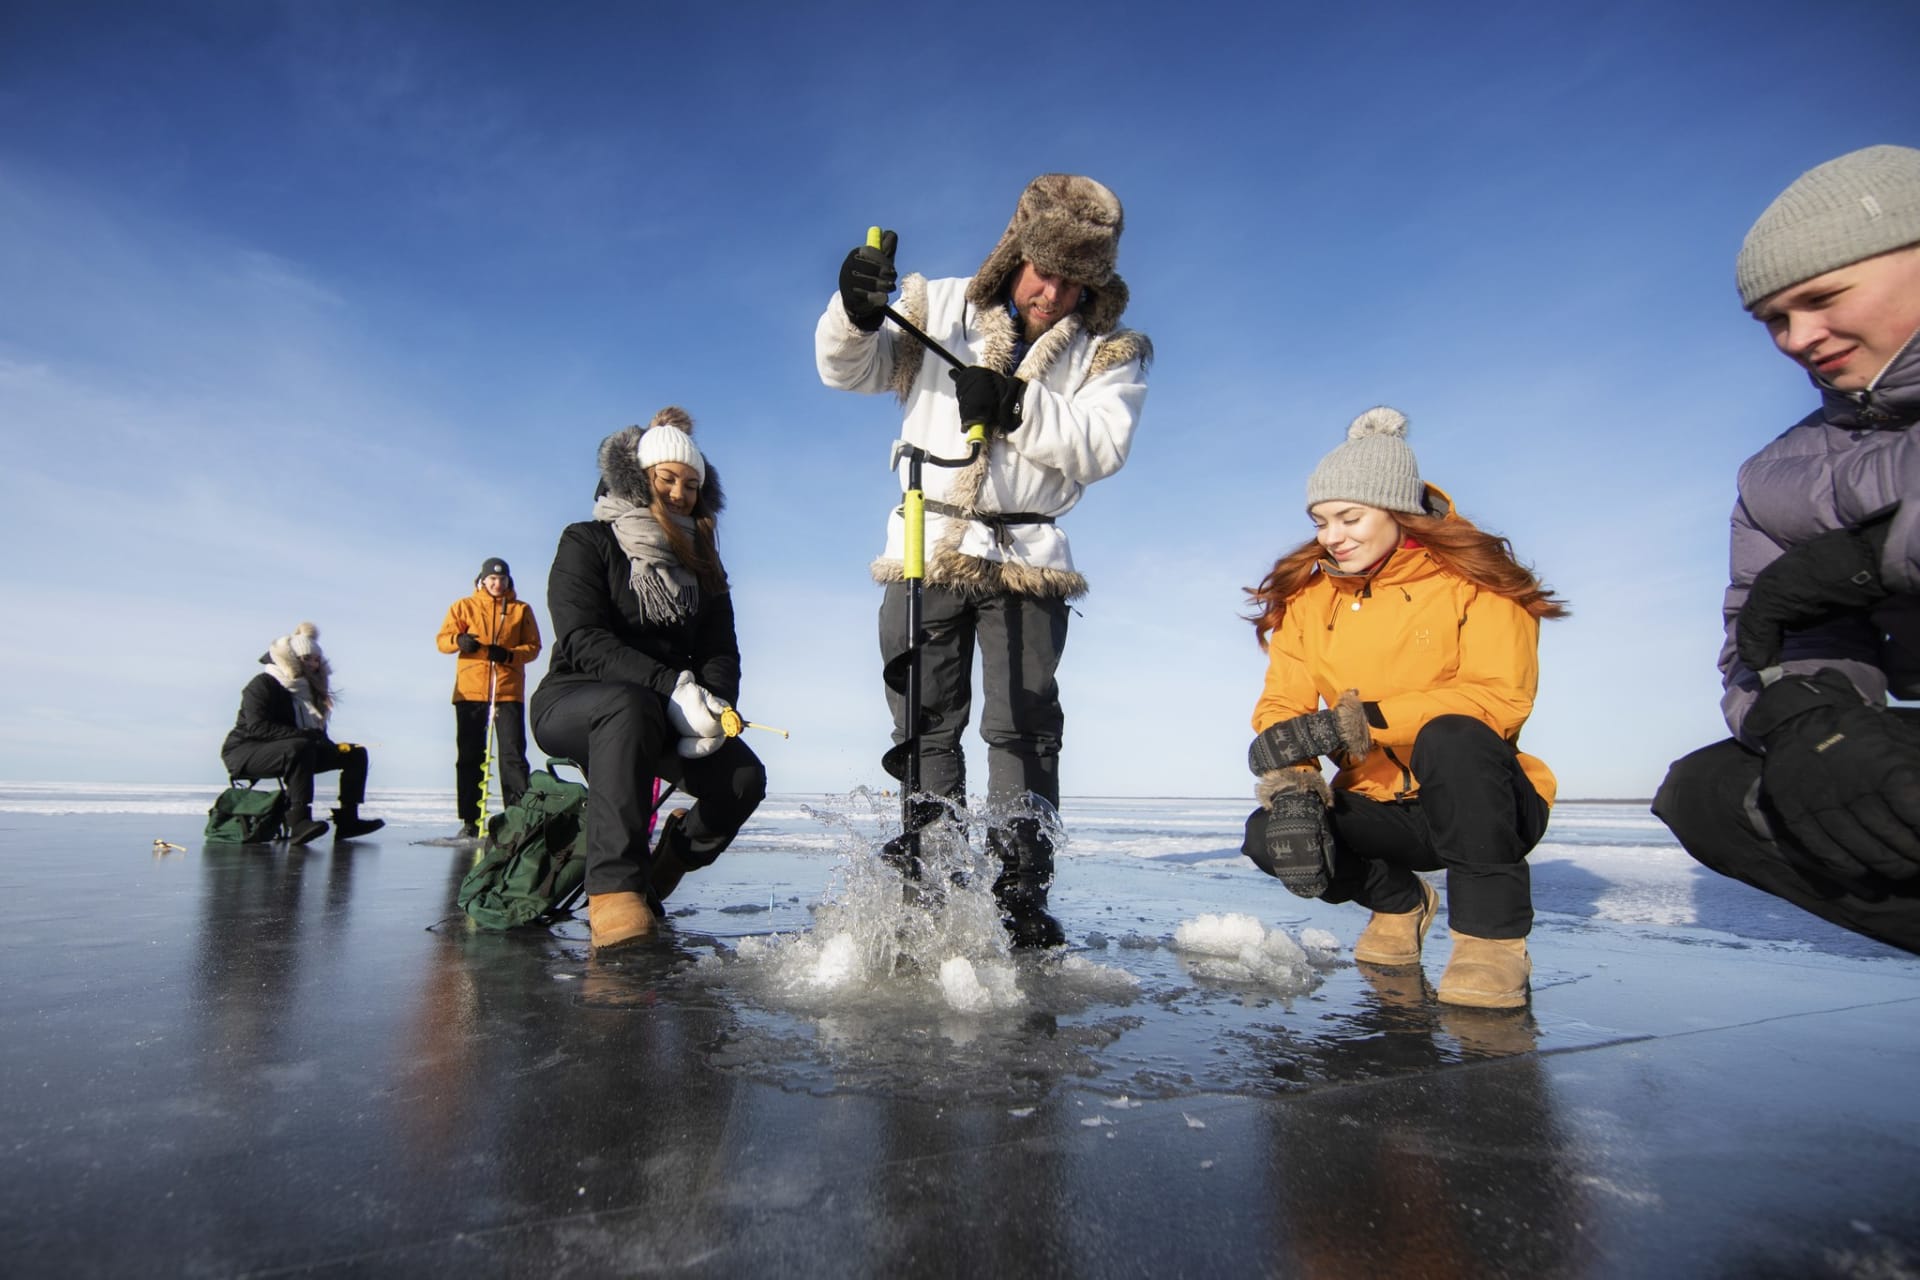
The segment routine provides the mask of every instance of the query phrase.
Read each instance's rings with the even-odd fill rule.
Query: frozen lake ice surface
[[[1449,1009],[1432,997],[1449,945],[1442,915],[1421,968],[1378,970],[1350,962],[1365,911],[1294,898],[1237,853],[1246,800],[1068,798],[1052,902],[1070,941],[1058,952],[1010,954],[994,914],[976,828],[911,892],[874,852],[898,826],[895,801],[870,794],[771,797],[731,851],[683,883],[655,940],[596,960],[583,917],[505,936],[475,931],[451,905],[477,850],[456,844],[450,793],[376,789],[367,808],[390,826],[347,845],[208,847],[198,836],[217,788],[0,783],[0,888],[9,904],[0,989],[0,1132],[10,1152],[0,1202],[16,1273],[695,1274],[1027,1274],[1920,1275],[1920,1122],[1903,1106],[1920,1040],[1920,960],[1839,930],[1692,863],[1641,803],[1561,803],[1531,864],[1536,913],[1532,1006],[1512,1013]]]

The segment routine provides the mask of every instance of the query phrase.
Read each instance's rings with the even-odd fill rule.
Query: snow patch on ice
[[[1206,914],[1180,923],[1175,930],[1174,947],[1191,973],[1198,977],[1220,981],[1252,983],[1288,994],[1301,994],[1314,988],[1322,981],[1307,951],[1281,928],[1269,929],[1251,914]]]

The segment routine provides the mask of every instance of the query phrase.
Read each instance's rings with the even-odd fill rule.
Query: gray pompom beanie
[[[1770,204],[1748,232],[1736,262],[1736,276],[1743,306],[1749,311],[1770,294],[1847,265],[1920,242],[1920,150],[1905,146],[1877,145],[1848,153],[1805,172]]]
[[[1366,410],[1349,425],[1347,441],[1325,456],[1312,473],[1307,484],[1307,509],[1326,501],[1351,501],[1395,512],[1420,514],[1424,509],[1424,488],[1414,454],[1406,442],[1408,418],[1393,408],[1381,406]]]

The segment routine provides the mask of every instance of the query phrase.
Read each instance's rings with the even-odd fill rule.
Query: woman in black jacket
[[[738,694],[740,666],[729,587],[714,538],[715,519],[724,502],[718,481],[691,440],[692,420],[682,408],[667,407],[646,426],[627,428],[604,439],[599,450],[601,481],[592,519],[565,528],[548,579],[549,610],[556,636],[548,672],[529,702],[534,736],[543,751],[579,762],[589,779],[586,887],[593,949],[599,951],[637,942],[651,933],[662,903],[685,872],[708,865],[727,847],[765,796],[766,770],[742,740],[725,734],[721,718]],[[694,806],[669,815],[650,854],[647,839],[654,777],[666,778],[696,799]]]
[[[358,808],[364,802],[369,759],[365,746],[332,742],[327,733],[334,703],[330,688],[331,667],[317,643],[317,627],[304,621],[289,635],[276,638],[258,661],[266,668],[245,685],[235,725],[222,745],[222,760],[231,778],[280,778],[290,805],[287,824],[289,844],[304,845],[326,833],[328,825],[312,817],[315,773],[340,770],[339,807],[333,811],[335,840],[348,840],[380,830],[384,821],[361,817]]]

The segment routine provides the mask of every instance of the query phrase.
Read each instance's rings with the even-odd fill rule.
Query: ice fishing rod
[[[729,707],[719,716],[722,726],[724,735],[730,738],[740,736],[745,729],[752,728],[778,734],[784,739],[790,739],[790,733],[786,730],[744,720],[735,709]]]

